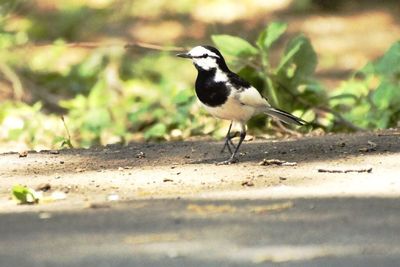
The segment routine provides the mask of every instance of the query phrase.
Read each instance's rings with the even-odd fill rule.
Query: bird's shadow
[[[238,154],[238,163],[258,163],[265,159],[278,159],[286,161],[301,162],[306,162],[332,160],[342,158],[349,156],[358,156],[400,152],[400,135],[397,131],[390,133],[364,133],[346,134],[330,135],[284,140],[271,140],[251,142],[246,142],[242,145]],[[226,152],[221,154],[214,146],[205,157],[197,160],[193,160],[188,163],[193,164],[217,164],[229,158],[230,154]],[[222,148],[223,143],[218,144]]]
[[[213,165],[226,160],[230,157],[229,153],[220,153],[223,143],[207,140],[199,141],[186,141],[155,143],[132,143],[125,146],[117,145],[87,149],[70,149],[62,150],[55,154],[49,151],[39,152],[30,152],[26,158],[18,158],[18,153],[0,154],[0,173],[5,176],[17,174],[19,175],[46,174],[50,172],[64,173],[75,172],[78,168],[87,171],[125,168],[129,169],[169,167],[180,165],[194,165],[198,164]],[[386,131],[382,133],[369,132],[365,133],[330,135],[281,140],[258,140],[243,143],[240,149],[238,158],[239,162],[234,164],[256,164],[265,159],[276,159],[291,162],[302,163],[320,161],[328,161],[338,159],[343,159],[350,156],[381,155],[400,152],[400,133],[395,131]]]

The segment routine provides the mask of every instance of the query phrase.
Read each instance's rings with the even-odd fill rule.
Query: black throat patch
[[[195,87],[196,94],[200,101],[204,104],[211,107],[217,107],[223,105],[227,100],[230,93],[230,88],[228,88],[224,82],[214,82],[214,78],[216,71],[216,69],[205,70],[197,67],[198,75],[196,80]]]

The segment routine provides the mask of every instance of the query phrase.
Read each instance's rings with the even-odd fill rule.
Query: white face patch
[[[217,67],[214,79],[215,82],[226,82],[228,81],[228,77],[227,77],[226,73],[225,73],[218,68]]]
[[[220,57],[215,53],[201,46],[196,46],[187,53],[192,57],[192,62],[204,70],[208,70],[213,68],[217,68],[218,66],[216,59]]]

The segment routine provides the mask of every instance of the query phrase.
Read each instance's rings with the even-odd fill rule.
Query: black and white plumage
[[[211,46],[196,46],[188,52],[179,54],[177,56],[191,59],[198,72],[195,87],[196,95],[206,110],[214,116],[214,117],[231,121],[222,152],[227,148],[230,152],[232,157],[221,163],[226,164],[237,162],[236,155],[246,135],[246,122],[253,116],[257,114],[264,113],[288,124],[305,125],[305,121],[286,112],[273,107],[268,103],[267,99],[261,96],[257,89],[234,73],[230,71],[221,53],[215,48]],[[231,126],[234,121],[241,125],[240,139],[236,146],[232,143],[231,139],[237,135],[230,135]]]

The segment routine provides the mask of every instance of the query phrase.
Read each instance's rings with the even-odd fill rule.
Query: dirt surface
[[[250,199],[309,197],[371,196],[396,197],[400,195],[400,131],[392,130],[381,132],[360,133],[348,135],[332,135],[281,140],[257,140],[244,142],[239,164],[218,167],[215,162],[225,159],[228,154],[220,154],[222,142],[202,141],[155,143],[134,143],[127,146],[115,145],[90,149],[70,149],[55,151],[29,152],[24,158],[17,153],[0,154],[0,211],[5,212],[76,209],[106,205],[111,199],[120,201],[140,199],[163,198],[202,198],[225,199],[239,198]],[[20,184],[35,188],[44,184],[49,184],[51,189],[43,195],[48,195],[55,191],[66,192],[66,200],[50,201],[37,205],[16,205],[10,196],[11,187],[16,184]],[[264,159],[286,161],[283,165],[260,165]]]

